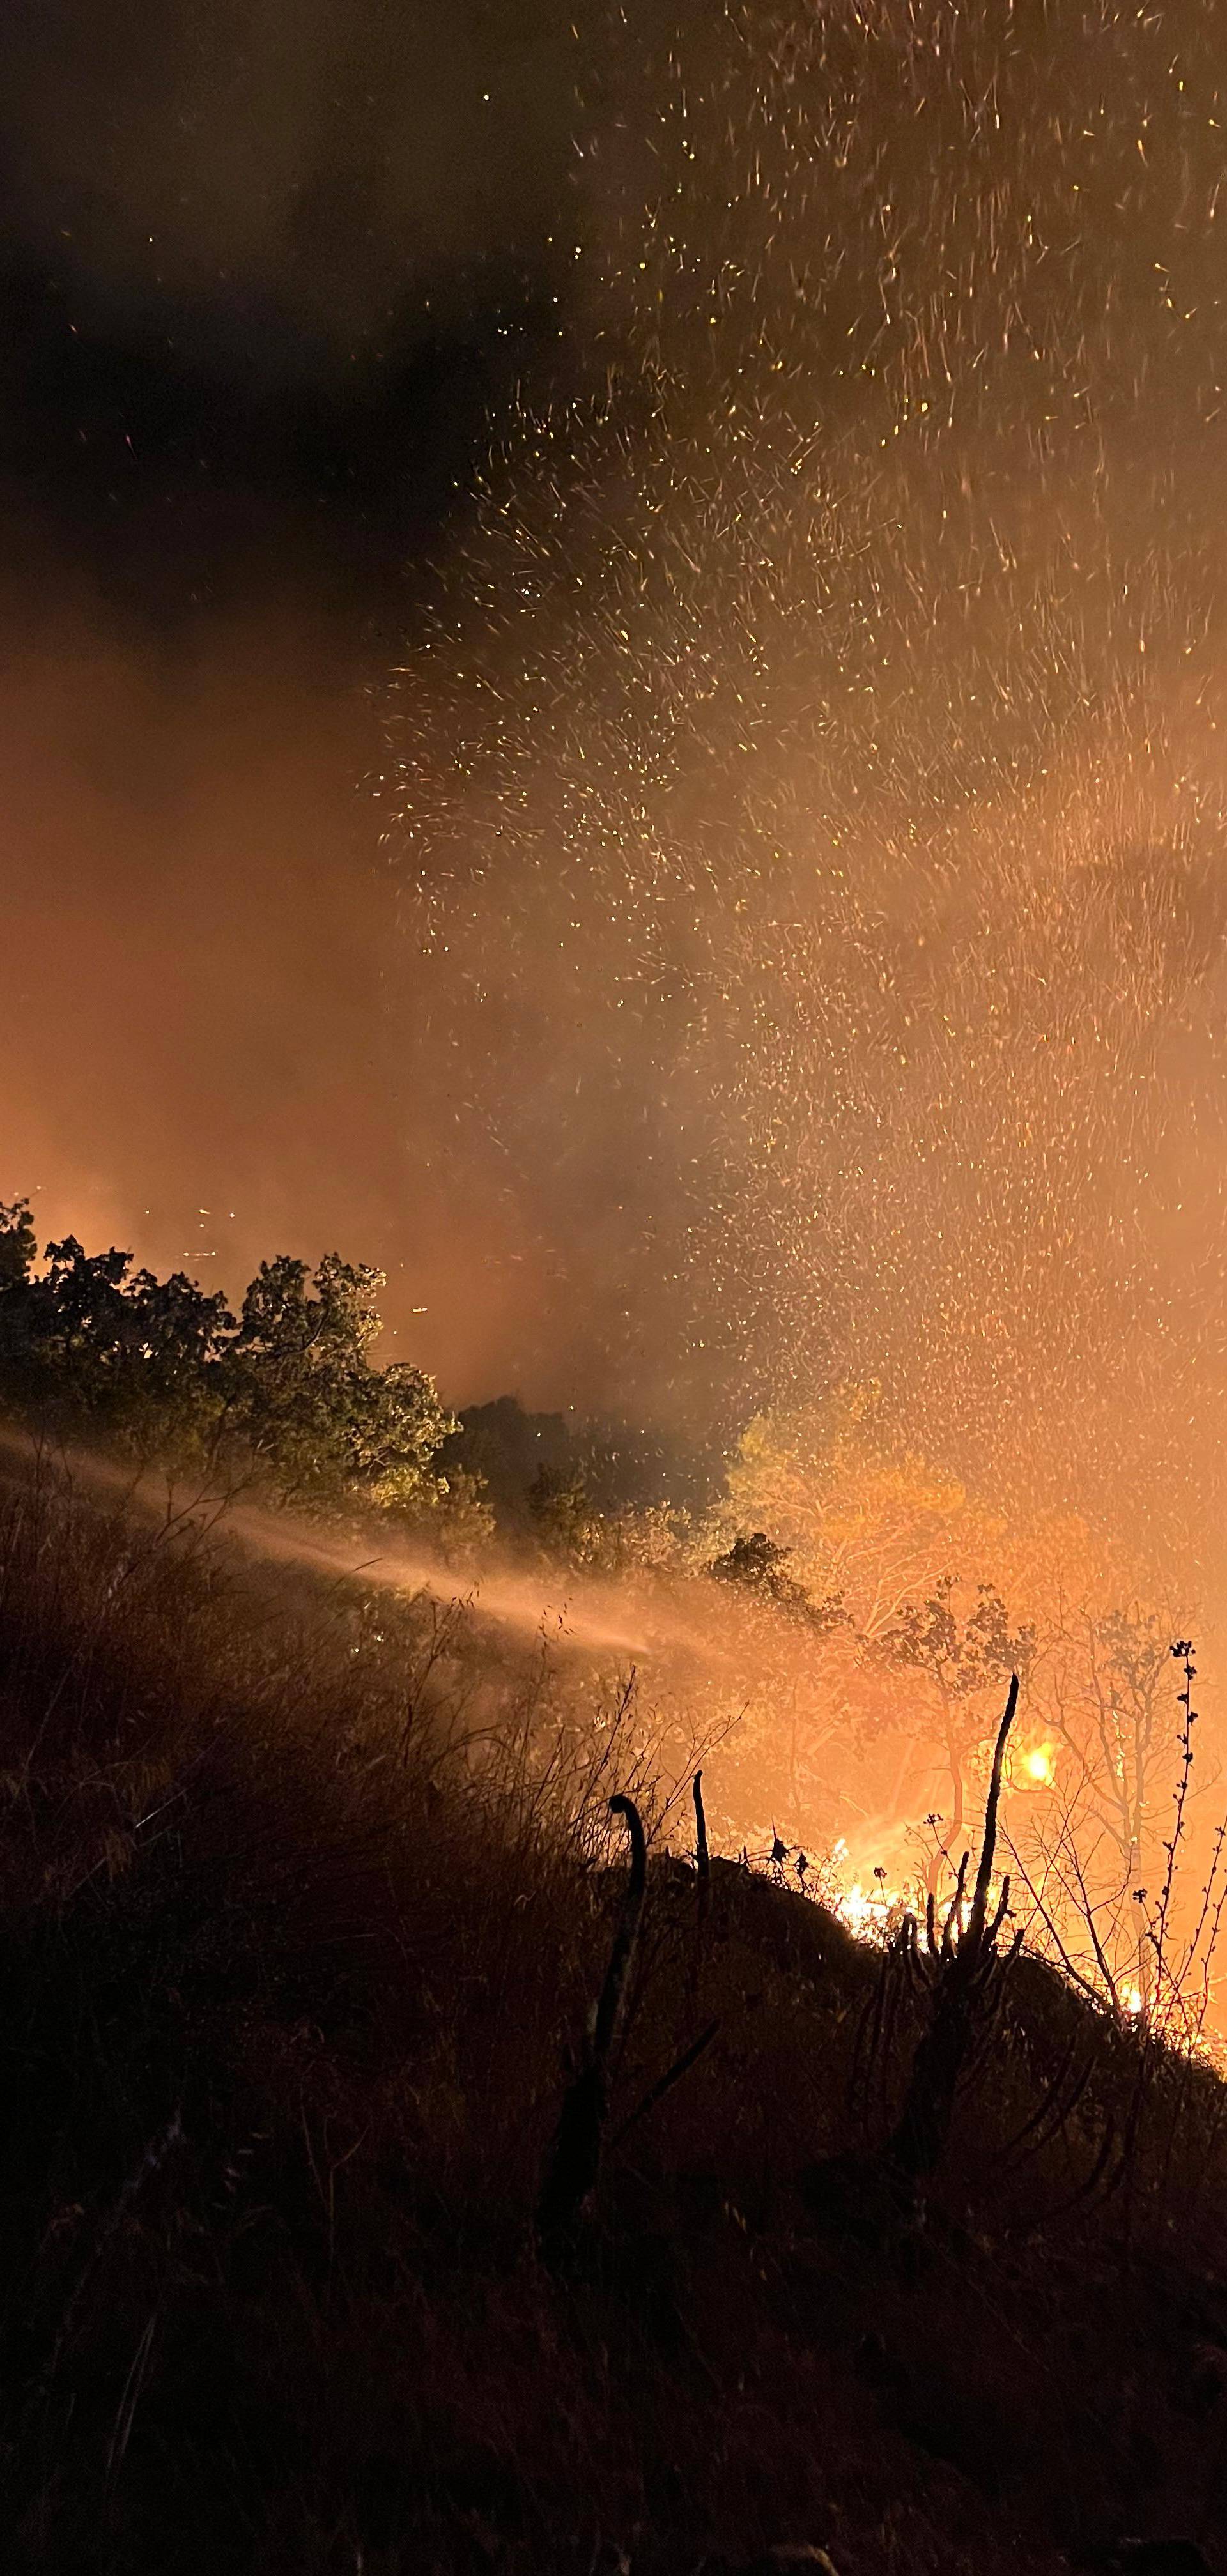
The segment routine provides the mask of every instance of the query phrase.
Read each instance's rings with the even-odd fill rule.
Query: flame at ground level
[[[889,1740],[903,1746],[882,1801],[844,1831],[831,1823],[811,1785],[784,1823],[807,1828],[805,1846],[761,1822],[759,1756],[781,1763],[799,1723],[825,1723],[822,1704],[800,1694],[808,1669],[789,1659],[804,1630],[736,1588],[694,1573],[663,1580],[648,1571],[602,1578],[516,1561],[486,1562],[463,1577],[421,1548],[330,1530],[289,1513],[191,1493],[175,1497],[176,1513],[216,1520],[251,1555],[357,1581],[367,1590],[428,1597],[459,1610],[470,1672],[507,1663],[488,1630],[502,1627],[538,1660],[545,1651],[561,1677],[552,1722],[599,1732],[629,1686],[636,1694],[638,1753],[680,1787],[673,1818],[686,1813],[688,1773],[703,1761],[714,1847],[773,1871],[780,1882],[826,1905],[856,1937],[885,1948],[910,1914],[922,1927],[931,1895],[938,1925],[956,1942],[971,1900],[956,1897],[957,1863],[967,1849],[973,1875],[986,1773],[981,1748],[965,1755],[967,1811],[955,1828],[930,1802],[935,1773],[932,1745],[904,1721]],[[1165,1897],[1162,1865],[1150,1890],[1138,1878],[1134,1846],[1122,1871],[1093,1804],[1081,1813],[1067,1783],[1076,1766],[1069,1745],[1023,1708],[1024,1732],[1007,1760],[1001,1842],[989,1902],[997,1908],[1009,1869],[1011,1924],[1104,2007],[1184,2045],[1216,2053],[1221,2020],[1215,1948],[1227,1907],[1227,1830],[1207,1852],[1207,1871],[1187,1900]],[[57,1461],[83,1491],[161,1520],[170,1507],[166,1480],[97,1457],[63,1453]],[[1,1443],[12,1473],[47,1455],[15,1434]],[[1161,1646],[1163,1689],[1172,1681],[1171,1646]],[[823,1777],[834,1782],[838,1748],[833,1735]],[[854,1807],[844,1747],[844,1807]],[[915,1702],[896,1681],[908,1715]]]

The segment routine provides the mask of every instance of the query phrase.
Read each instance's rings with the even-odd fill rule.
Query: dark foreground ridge
[[[840,2576],[1049,2576],[1064,2568],[1174,2576],[1227,2568],[1227,2096],[1209,2070],[1147,2048],[1023,1954],[977,2022],[940,2161],[919,2179],[888,2153],[933,2004],[919,1943],[881,1957],[815,1904],[717,1858],[701,1874],[649,1847],[641,1906],[630,1908],[617,1736],[587,1742],[537,1679],[514,1727],[493,1640],[440,1622],[439,1608],[242,1564],[194,1519],[134,1523],[38,1467],[0,1492],[3,1868],[4,2566],[85,2576],[314,2576],[317,2571],[696,2576],[758,2565],[812,2565]],[[565,2102],[599,2066],[602,2152],[540,2220]]]

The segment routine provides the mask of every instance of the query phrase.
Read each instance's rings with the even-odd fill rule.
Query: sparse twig
[[[911,2182],[934,2170],[949,2132],[957,2089],[978,2026],[990,2001],[1002,1965],[996,1943],[1008,1900],[1008,1879],[991,1921],[988,1910],[1006,1746],[1018,1705],[1019,1679],[1014,1674],[996,1742],[979,1861],[968,1921],[956,1939],[953,1927],[962,1904],[968,1856],[960,1864],[953,1901],[945,1919],[933,1973],[933,2005],[929,2024],[917,2047],[900,2116],[886,2150],[888,2161]],[[930,1957],[936,1948],[931,1905],[928,1920]]]
[[[538,2206],[538,2235],[546,2249],[556,2248],[571,2235],[597,2182],[607,2110],[609,2055],[619,2023],[640,1924],[646,1880],[646,1842],[640,1814],[633,1800],[621,1793],[609,1800],[609,1812],[624,1817],[632,1850],[630,1875],[602,1989],[586,2036],[581,2066],[563,2101]]]
[[[719,2019],[714,2019],[657,2081],[616,2131],[612,2143],[617,2147],[630,2132],[682,2079],[704,2054],[720,2028]]]

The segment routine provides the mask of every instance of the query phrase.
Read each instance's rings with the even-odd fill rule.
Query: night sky
[[[469,10],[213,6],[170,10],[133,6],[101,22],[84,6],[9,13],[3,33],[5,411],[3,461],[22,503],[69,543],[119,607],[171,626],[256,586],[253,547],[331,569],[337,596],[384,594],[443,518],[518,369],[559,336],[566,272],[559,231],[575,224],[569,118],[576,49],[569,22],[543,8]]]

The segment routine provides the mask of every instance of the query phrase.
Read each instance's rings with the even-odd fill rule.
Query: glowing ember
[[[430,632],[414,640],[392,710],[406,898],[435,979],[420,1061],[445,1097],[457,1171],[465,1140],[522,1218],[536,1273],[564,1246],[541,1341],[604,1335],[610,1385],[738,1411],[847,1379],[870,1383],[918,1453],[993,1460],[1018,1483],[1158,1517],[1202,1510],[1181,1456],[1194,1387],[1207,1467],[1227,1454],[1217,1318],[1227,1206],[1220,1184],[1224,1022],[1212,999],[1223,937],[1222,533],[1218,513],[1223,343],[1216,270],[1221,153],[1213,11],[1186,11],[1179,52],[1165,12],[737,8],[690,14],[702,33],[626,79],[619,147],[584,159],[598,219],[572,246],[596,340],[582,401],[520,415],[484,486]],[[616,1259],[590,1260],[591,1215],[617,1199]]]

